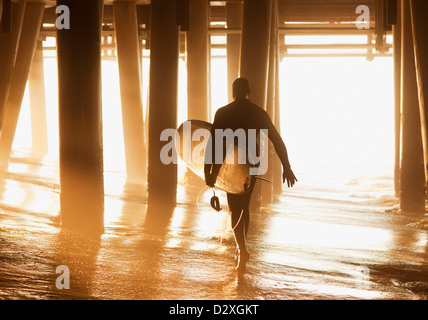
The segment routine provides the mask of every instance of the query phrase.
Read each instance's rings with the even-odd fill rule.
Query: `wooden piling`
[[[1,24],[3,19],[2,18],[3,8],[3,4],[4,6],[3,0],[0,0],[0,20]],[[10,3],[10,0],[5,0],[5,3]],[[9,2],[6,2],[7,1]]]
[[[183,21],[187,30],[186,38],[187,66],[187,115],[188,119],[194,119],[208,121],[210,120],[209,103],[210,90],[209,87],[210,62],[208,25],[209,27],[209,1],[202,0],[189,0],[187,4],[188,6],[188,21]],[[185,180],[193,184],[200,184],[200,187],[203,187],[203,181],[187,167],[185,175]],[[187,12],[184,7],[182,11]]]
[[[103,154],[101,96],[101,32],[103,5],[103,0],[88,0],[84,1],[64,0],[58,0],[56,5],[64,5],[68,6],[72,15],[70,29],[61,29],[57,31],[57,42],[59,101],[60,178],[61,190],[60,198],[62,227],[79,231],[99,234],[103,232],[104,195],[103,172]]]
[[[43,40],[39,39],[37,42],[36,48],[29,76],[29,85],[30,105],[31,123],[32,151],[38,155],[42,156],[48,152],[47,120],[46,115],[46,98],[45,93],[44,70],[43,44]]]
[[[208,60],[208,42],[208,30],[209,2],[205,0],[188,0],[189,10],[189,23],[186,40],[187,42],[187,83],[188,119],[208,120],[208,69],[209,65]]]
[[[414,0],[410,0],[411,13],[413,37],[416,71],[418,90],[420,112],[422,136],[424,155],[425,181],[428,181],[428,63],[426,60],[428,56],[428,39],[426,36],[426,32],[428,29],[428,21],[426,18],[426,14],[428,11],[428,4],[426,1]]]
[[[241,33],[227,33],[227,68],[228,90],[228,100],[229,102],[233,100],[233,93],[232,86],[233,82],[239,75],[241,37]],[[243,10],[241,2],[226,2],[226,21],[228,29],[241,29],[242,25],[242,12]]]
[[[262,108],[266,107],[267,84],[268,62],[268,58],[270,23],[270,0],[244,0],[243,5],[243,18],[241,44],[240,73],[240,77],[248,79],[251,89],[250,99]]]
[[[244,0],[243,5],[243,20],[242,27],[240,67],[240,77],[248,79],[251,89],[250,100],[262,108],[266,108],[267,85],[269,41],[271,4],[271,0]],[[261,186],[259,181],[255,186],[252,196],[250,206],[250,211],[255,212],[260,211],[261,199]]]
[[[277,131],[281,134],[281,124],[280,101],[280,81],[279,77],[280,63],[279,45],[278,43],[277,53],[275,57],[276,58],[277,66],[275,70],[276,74],[275,81],[275,94],[274,115],[274,124]],[[278,156],[274,158],[273,179],[273,201],[277,201],[279,196],[282,192],[282,183],[283,185],[282,176],[282,164]]]
[[[14,2],[10,3],[10,18],[7,22],[9,25],[9,32],[5,32],[4,28],[0,28],[0,101],[0,129],[1,129],[4,116],[5,105],[8,98],[12,75],[16,57],[18,46],[26,4],[27,4],[27,0],[20,0],[18,3]],[[5,17],[2,17],[2,23],[6,23]]]
[[[8,164],[16,129],[27,82],[35,51],[42,21],[44,10],[44,3],[35,3],[31,2],[26,5],[23,20],[22,30],[17,51],[15,65],[13,69],[8,97],[5,106],[5,110],[2,128],[0,138],[0,167],[6,168]]]
[[[176,201],[177,177],[177,164],[163,164],[160,158],[160,153],[163,146],[168,142],[160,141],[160,137],[163,130],[168,129],[175,129],[177,126],[177,103],[178,81],[179,35],[179,29],[176,23],[176,2],[167,0],[152,0],[151,29],[150,67],[149,118],[149,127],[148,178],[148,202],[155,203],[173,205]]]
[[[401,92],[401,110],[402,114],[401,147],[400,180],[400,210],[405,213],[420,215],[424,214],[425,208],[425,179],[420,116],[418,93],[416,74],[412,32],[409,0],[402,0],[402,35],[401,39],[402,43]]]
[[[141,82],[141,59],[139,41],[137,16],[135,0],[122,0],[113,2],[113,8],[115,28],[117,55],[119,72],[122,112],[123,131],[126,163],[126,175],[128,183],[142,184],[146,179],[146,153],[144,139],[144,127]]]
[[[395,157],[394,178],[395,194],[398,198],[400,189],[399,186],[400,157],[401,113],[401,12],[401,1],[399,0],[397,2],[397,18],[396,23],[393,27],[393,46],[394,50],[393,54],[394,66],[394,106],[395,128]]]
[[[267,91],[266,110],[272,121],[274,121],[275,111],[275,95],[277,94],[276,79],[277,74],[276,69],[278,68],[276,56],[278,53],[278,11],[277,13],[278,5],[277,0],[272,0],[270,23],[270,34],[269,57]],[[268,170],[265,176],[268,180],[273,181],[274,167],[274,162],[277,156],[271,142],[269,140],[268,157]],[[273,202],[273,184],[269,183],[264,183],[262,186],[262,205],[267,205]]]

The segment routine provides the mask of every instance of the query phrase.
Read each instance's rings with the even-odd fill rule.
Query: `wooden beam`
[[[10,89],[5,107],[5,111],[2,129],[0,139],[0,167],[7,167],[11,151],[22,103],[29,74],[35,52],[44,10],[44,4],[40,3],[28,3],[26,7],[23,19],[22,31],[19,42],[18,50],[16,56],[16,60],[11,79]]]
[[[207,0],[189,0],[189,28],[187,32],[187,83],[188,119],[194,119],[208,121],[208,89],[209,63],[208,59],[209,55],[208,48],[209,44],[208,35],[208,6],[209,4]]]
[[[271,0],[244,0],[243,7],[243,17],[241,47],[240,70],[240,77],[248,79],[251,90],[250,100],[261,108],[266,109],[267,86],[268,62],[269,56],[268,56],[270,40],[269,36],[270,26]],[[260,211],[261,199],[261,188],[260,183],[256,183],[253,192],[250,205],[250,211],[255,212]]]
[[[411,15],[413,36],[414,51],[419,101],[422,136],[424,155],[425,181],[428,181],[428,61],[427,63],[428,55],[428,39],[426,36],[426,30],[428,30],[428,21],[427,17],[428,7],[428,2],[419,0],[410,0]]]
[[[176,23],[176,5],[175,1],[165,0],[152,0],[151,32],[150,81],[149,87],[150,89],[149,116],[148,191],[148,201],[153,204],[175,205],[176,199],[177,177],[177,164],[163,164],[160,158],[160,154],[165,142],[159,140],[163,130],[168,129],[175,129],[177,126],[177,102],[178,80],[179,36],[179,29]]]
[[[57,5],[67,5],[72,15],[71,28],[57,30],[57,37],[59,116],[59,126],[60,178],[61,189],[60,200],[61,210],[60,214],[62,227],[98,235],[104,232],[104,199],[102,113],[101,82],[101,31],[103,0],[95,0],[78,1],[72,0],[58,0]]]
[[[1,129],[4,116],[6,102],[8,98],[12,75],[17,53],[19,41],[25,9],[28,0],[21,0],[17,3],[13,2],[11,6],[11,29],[9,33],[0,32],[0,109],[0,127]]]
[[[410,0],[402,0],[402,50],[401,57],[402,61],[401,72],[401,110],[402,114],[401,145],[400,180],[400,210],[405,213],[412,215],[423,215],[425,212],[425,178],[420,116],[418,93],[413,42],[410,9]]]
[[[401,129],[401,0],[397,0],[397,11],[398,11],[396,23],[393,27],[393,32],[394,40],[393,44],[394,52],[393,50],[394,68],[394,100],[395,134],[395,156],[394,179],[395,194],[398,198],[400,187],[399,189],[400,178],[399,180],[400,174],[399,175],[400,167],[400,151]]]
[[[277,74],[276,70],[279,66],[276,57],[278,53],[278,44],[279,46],[278,37],[278,0],[273,0],[271,3],[270,32],[269,57],[267,88],[267,95],[266,110],[272,121],[274,121],[275,113],[275,95],[278,94],[276,86],[276,80]],[[265,176],[268,180],[273,181],[274,171],[274,162],[277,156],[274,148],[271,142],[269,140],[268,149],[268,169]],[[273,200],[273,184],[269,183],[264,183],[262,186],[262,205],[269,205]]]
[[[48,152],[48,136],[47,129],[46,106],[44,68],[43,45],[43,41],[38,39],[31,68],[29,78],[30,111],[31,119],[32,152],[42,156]]]
[[[236,2],[226,2],[226,8],[227,36],[227,42],[226,46],[227,50],[227,65],[228,97],[228,101],[232,101],[233,99],[232,85],[234,80],[239,76],[239,66],[240,52],[241,40],[242,12],[242,3]],[[233,30],[238,32],[229,32]]]
[[[128,183],[141,184],[146,180],[146,150],[145,146],[143,110],[141,80],[141,63],[136,6],[136,0],[129,1],[118,1],[113,4],[113,8],[115,23],[115,32],[120,85],[123,132],[124,140],[126,164],[126,175]]]

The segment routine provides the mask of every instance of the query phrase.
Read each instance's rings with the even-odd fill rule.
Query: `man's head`
[[[237,78],[233,83],[233,95],[235,99],[238,99],[247,98],[250,92],[249,83],[247,79],[243,78]]]

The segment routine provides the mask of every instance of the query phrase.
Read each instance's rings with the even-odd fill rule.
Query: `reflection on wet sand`
[[[316,183],[303,175],[301,185],[282,195],[279,201],[251,217],[252,221],[248,240],[251,257],[245,273],[233,272],[235,243],[230,228],[230,218],[226,209],[217,214],[209,205],[210,194],[191,186],[179,185],[177,206],[169,207],[147,203],[145,187],[125,186],[123,176],[106,172],[105,233],[97,238],[59,228],[51,220],[58,212],[59,196],[57,186],[37,176],[11,175],[1,181],[0,242],[0,297],[7,299],[249,299],[426,299],[428,295],[428,268],[427,221],[407,218],[392,212],[394,201],[391,188],[371,189],[375,197],[367,198],[367,189],[359,190],[358,184],[348,185],[347,189],[331,186],[316,187]],[[59,275],[55,270],[62,264],[70,269],[70,289],[58,289],[55,284]],[[220,195],[221,203],[225,205],[225,199]]]
[[[59,266],[66,266],[70,273],[70,289],[57,289],[57,281],[52,281],[52,292],[59,291],[64,298],[83,299],[87,299],[93,297],[94,279],[97,268],[97,260],[101,242],[101,237],[97,236],[82,234],[68,230],[60,229],[54,241],[52,250],[53,256],[53,266],[52,273],[57,279],[61,274],[57,268]]]

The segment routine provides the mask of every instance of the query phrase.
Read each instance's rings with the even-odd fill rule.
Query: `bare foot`
[[[240,252],[238,256],[237,263],[235,269],[235,271],[244,271],[246,266],[246,264],[250,257],[250,254],[246,251],[244,252]]]

